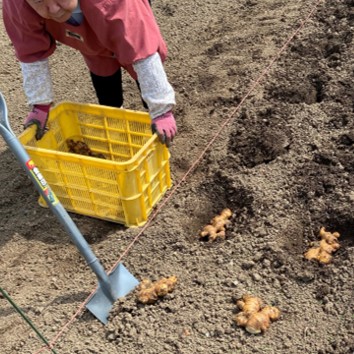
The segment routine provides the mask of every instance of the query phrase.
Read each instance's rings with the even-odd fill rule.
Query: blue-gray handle
[[[57,218],[71,237],[72,241],[77,247],[87,263],[96,275],[103,291],[107,298],[114,302],[114,297],[112,293],[110,281],[103,267],[94,254],[89,245],[65,209],[59,201],[45,180],[37,167],[33,163],[26,151],[11,129],[8,119],[8,114],[6,102],[1,92],[0,93],[0,133],[23,168],[32,181],[38,191]]]

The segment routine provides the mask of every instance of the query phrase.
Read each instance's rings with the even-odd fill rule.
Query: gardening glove
[[[152,120],[152,132],[157,134],[159,137],[160,141],[168,147],[170,146],[177,132],[177,128],[175,119],[171,110],[157,117]]]
[[[48,118],[50,108],[51,104],[44,104],[42,105],[34,105],[32,110],[25,119],[24,126],[25,129],[30,126],[34,124],[38,127],[37,128],[35,138],[39,141],[43,136],[46,130],[46,125]]]

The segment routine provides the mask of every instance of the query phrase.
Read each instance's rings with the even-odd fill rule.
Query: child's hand
[[[46,124],[48,119],[49,111],[51,105],[49,104],[47,105],[34,105],[33,109],[28,115],[25,120],[24,125],[25,129],[30,126],[34,124],[37,126],[37,130],[35,136],[37,140],[40,140],[43,136],[46,130]]]
[[[177,133],[177,128],[175,119],[171,110],[162,115],[152,120],[152,129],[153,133],[157,133],[159,137],[160,141],[168,147],[170,146],[174,138]]]

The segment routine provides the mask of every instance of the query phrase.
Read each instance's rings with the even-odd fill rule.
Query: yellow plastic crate
[[[151,132],[151,118],[147,113],[90,104],[80,104],[69,102],[62,102],[51,109],[48,124],[49,130],[41,140],[37,141],[35,137],[35,126],[30,126],[18,138],[43,175],[66,210],[80,214],[124,224],[128,226],[140,226],[146,222],[151,211],[171,185],[169,158],[169,151],[163,144],[159,143],[157,135]],[[85,156],[68,152],[67,139],[85,142],[93,152],[103,154],[107,159]],[[39,204],[46,207],[46,202],[40,197]]]

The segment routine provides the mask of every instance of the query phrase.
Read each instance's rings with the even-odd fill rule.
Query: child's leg
[[[92,81],[98,100],[101,105],[105,105],[115,107],[122,107],[123,103],[123,96],[122,77],[122,73],[120,68],[116,73],[110,76],[105,77],[103,76],[99,76],[91,72],[90,71]]]

